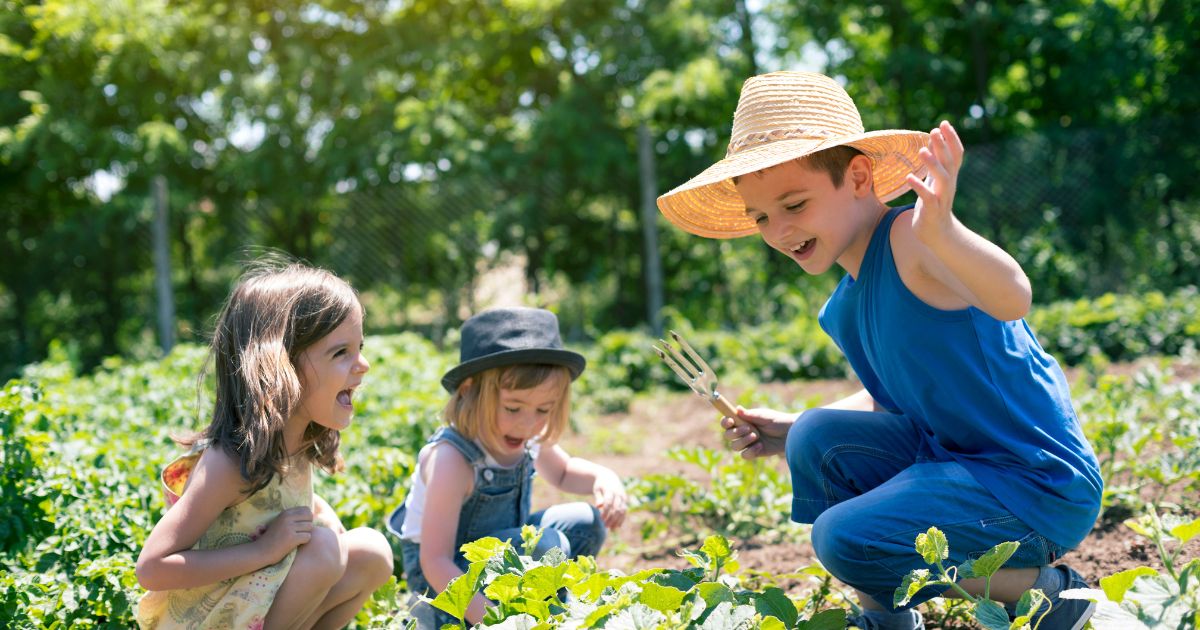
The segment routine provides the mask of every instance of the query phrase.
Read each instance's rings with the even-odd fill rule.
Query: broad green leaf
[[[1143,576],[1155,576],[1159,573],[1151,568],[1142,566],[1132,569],[1122,571],[1110,576],[1100,579],[1100,586],[1110,601],[1119,603],[1124,600],[1126,592],[1130,589],[1137,578]]]
[[[722,602],[734,603],[734,598],[733,593],[729,588],[722,584],[713,582],[705,582],[696,586],[695,590],[705,602],[707,608],[712,609]]]
[[[484,594],[489,598],[501,604],[505,604],[520,595],[520,589],[519,585],[521,577],[515,574],[503,574],[495,578],[484,590]]]
[[[767,616],[762,618],[757,624],[757,628],[760,630],[787,630],[788,627],[776,617]]]
[[[1040,609],[1047,599],[1043,591],[1039,589],[1032,589],[1023,593],[1017,604],[1015,612],[1018,617],[1023,617],[1027,619],[1032,616],[1034,612]]]
[[[706,538],[700,550],[705,554],[715,563],[719,565],[723,565],[732,557],[733,553],[728,540],[721,536],[717,535],[711,535]]]
[[[928,531],[917,536],[915,545],[916,551],[920,554],[927,564],[934,565],[947,558],[949,549],[947,541],[943,533],[935,527],[931,527]]]
[[[493,557],[499,551],[511,544],[493,537],[485,537],[472,542],[466,543],[460,547],[460,550],[468,561],[472,563],[485,561]]]
[[[977,621],[985,628],[989,630],[1008,630],[1010,626],[1009,619],[1007,613],[1002,605],[992,600],[986,599],[980,599],[974,607],[973,614]]]
[[[527,598],[540,600],[554,596],[558,589],[563,586],[561,577],[565,571],[565,566],[560,565],[556,567],[546,566],[538,566],[527,571],[520,581],[521,594]]]
[[[648,606],[663,613],[669,613],[678,609],[687,592],[671,586],[663,586],[653,582],[645,582],[642,586],[642,591],[639,597],[639,601]]]
[[[760,615],[777,618],[783,622],[789,627],[794,626],[798,617],[798,612],[794,603],[787,596],[782,589],[775,587],[768,587],[760,594],[756,594],[753,598],[754,606]]]
[[[1181,541],[1182,544],[1187,544],[1191,539],[1200,534],[1200,518],[1176,526],[1170,529],[1170,535]]]
[[[918,569],[912,571],[903,578],[900,586],[895,590],[893,605],[897,607],[907,604],[915,594],[930,583],[930,572],[926,569]]]
[[[973,562],[971,568],[973,577],[991,577],[1002,567],[1019,547],[1019,542],[1009,541],[997,545]]]
[[[641,603],[636,603],[629,607],[613,614],[603,626],[608,630],[651,630],[658,627],[666,618],[664,614]]]
[[[431,605],[444,611],[454,617],[461,620],[465,618],[465,613],[473,597],[479,589],[484,563],[476,562],[470,565],[467,572],[451,580],[447,587],[432,600]]]
[[[753,607],[746,605],[737,605],[730,601],[722,601],[705,617],[699,626],[700,630],[735,630],[742,627],[753,618],[756,613]]]
[[[846,610],[835,608],[821,611],[813,615],[809,620],[802,622],[797,626],[797,630],[843,630],[846,626]]]

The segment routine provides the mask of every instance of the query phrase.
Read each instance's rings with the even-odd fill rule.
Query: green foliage
[[[845,612],[838,609],[825,610],[802,620],[795,605],[779,588],[769,587],[761,591],[741,589],[735,576],[721,573],[721,569],[736,570],[736,554],[726,539],[711,535],[698,550],[681,552],[696,568],[684,570],[650,569],[628,576],[615,571],[599,571],[590,556],[568,561],[562,553],[549,552],[540,560],[518,555],[510,543],[487,539],[464,545],[463,552],[474,560],[465,574],[454,580],[431,602],[461,620],[473,594],[480,589],[495,603],[488,608],[481,625],[486,627],[687,628],[705,629],[794,628],[805,630],[820,630],[845,627]]]
[[[1158,505],[1170,494],[1178,493],[1186,504],[1194,508],[1194,499],[1200,490],[1200,399],[1193,384],[1177,381],[1171,367],[1149,366],[1129,376],[1106,375],[1097,378],[1074,397],[1084,430],[1097,455],[1105,485],[1102,506],[1106,513],[1116,507],[1115,514],[1129,514],[1140,508],[1145,500]]]
[[[1190,519],[1174,514],[1159,515],[1155,508],[1149,507],[1143,516],[1127,521],[1126,525],[1153,543],[1166,574],[1147,566],[1135,567],[1101,579],[1101,589],[1079,589],[1065,592],[1062,597],[1095,600],[1099,605],[1091,623],[1096,630],[1130,630],[1192,628],[1200,626],[1200,559],[1184,560],[1184,547],[1200,533],[1200,519]]]
[[[1039,611],[1046,598],[1040,590],[1034,589],[1026,592],[1018,603],[1016,619],[1010,620],[1002,604],[990,599],[991,579],[1019,547],[1019,543],[1010,541],[1001,543],[973,561],[969,561],[960,566],[947,568],[943,562],[949,555],[949,546],[945,535],[935,527],[930,527],[928,531],[917,535],[915,542],[915,549],[925,562],[934,567],[934,573],[927,569],[916,569],[909,572],[895,591],[893,605],[900,606],[907,604],[922,591],[928,588],[937,588],[939,592],[949,587],[953,589],[968,602],[970,615],[981,626],[989,630],[1020,630],[1032,624],[1035,628],[1047,611]],[[971,595],[958,584],[959,579],[985,578],[984,593],[980,596]]]
[[[731,452],[696,447],[670,449],[666,454],[670,459],[690,465],[708,477],[704,483],[696,483],[686,476],[672,473],[653,473],[632,481],[629,485],[632,509],[657,514],[663,517],[645,521],[642,533],[643,540],[655,537],[670,528],[690,532],[712,531],[725,536],[743,539],[760,535],[770,538],[779,538],[789,534],[787,524],[791,503],[790,479],[778,468],[778,462],[759,459],[747,460]]]

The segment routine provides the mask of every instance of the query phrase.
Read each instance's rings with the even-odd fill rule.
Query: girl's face
[[[764,240],[767,244],[790,258],[810,274],[821,274],[837,263],[855,276],[871,235],[870,215],[859,208],[870,193],[869,160],[859,155],[848,167],[841,187],[835,187],[830,175],[792,161],[738,179],[736,187],[746,206],[746,214],[755,221]]]
[[[541,384],[529,389],[500,389],[499,407],[497,411],[496,444],[489,444],[498,463],[509,465],[515,463],[523,454],[526,442],[542,434],[556,409],[562,386],[554,379],[548,379]]]
[[[308,422],[313,422],[330,429],[339,431],[348,427],[353,413],[353,394],[370,366],[361,352],[363,342],[361,309],[354,309],[338,327],[304,351],[299,358],[299,364],[302,389],[301,399],[292,418],[303,420],[306,427]]]

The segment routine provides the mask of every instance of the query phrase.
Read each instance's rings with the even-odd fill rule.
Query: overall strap
[[[485,454],[476,444],[464,437],[453,428],[448,426],[442,426],[430,437],[427,443],[446,442],[458,450],[473,468],[477,469],[485,465]]]

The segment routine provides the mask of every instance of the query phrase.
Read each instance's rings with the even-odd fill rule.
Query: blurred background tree
[[[169,255],[178,339],[199,341],[241,263],[263,248],[278,248],[345,275],[364,293],[371,332],[414,328],[438,338],[470,312],[508,298],[553,307],[573,340],[610,329],[647,325],[637,129],[648,129],[653,146],[653,189],[662,194],[723,156],[740,83],[754,73],[782,69],[818,70],[842,79],[870,128],[929,128],[944,117],[957,125],[969,147],[956,208],[965,221],[1014,253],[1032,277],[1038,302],[1116,290],[1168,289],[1200,282],[1197,245],[1200,240],[1200,9],[1196,0],[1039,0],[1001,4],[984,0],[783,1],[779,0],[471,0],[338,0],[219,3],[155,0],[0,0],[0,377],[9,376],[59,342],[85,370],[109,354],[157,354],[152,226],[154,178],[167,181]],[[753,238],[720,242],[692,237],[656,219],[667,311],[703,327],[723,327],[814,314],[835,274],[809,280]]]

